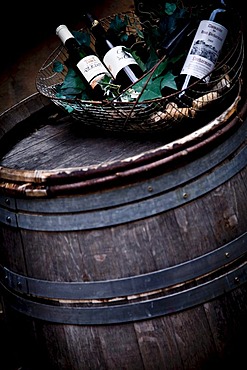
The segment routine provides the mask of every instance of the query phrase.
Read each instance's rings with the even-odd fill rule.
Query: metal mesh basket
[[[240,93],[241,79],[244,57],[244,41],[240,21],[229,39],[219,60],[210,76],[210,82],[206,83],[204,78],[184,90],[182,99],[180,95],[181,91],[156,99],[146,100],[141,102],[137,99],[131,102],[121,101],[115,98],[110,100],[98,101],[81,100],[77,98],[72,99],[58,97],[57,87],[63,83],[66,73],[66,66],[62,72],[54,72],[54,62],[58,61],[64,64],[69,55],[63,45],[58,46],[44,63],[37,74],[36,83],[37,91],[49,98],[57,105],[83,124],[109,131],[153,133],[176,128],[185,122],[188,125],[196,121],[201,125],[213,115],[218,114],[219,107],[226,109]],[[117,14],[123,18],[128,16],[127,34],[133,34],[138,41],[138,33],[142,26],[138,18],[134,12]],[[115,16],[115,14],[101,20],[104,28],[108,29],[110,23]],[[145,73],[150,76],[164,57],[152,68]],[[94,39],[92,35],[92,47],[94,49]]]

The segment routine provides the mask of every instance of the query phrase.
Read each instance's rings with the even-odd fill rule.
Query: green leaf
[[[59,73],[60,73],[64,70],[64,66],[61,62],[57,61],[56,60],[53,64],[53,71]]]
[[[172,15],[175,11],[177,7],[176,4],[172,3],[170,3],[166,2],[165,5],[165,13],[168,15]]]
[[[161,88],[158,80],[157,79],[157,83],[153,84],[148,84],[148,85],[145,89],[141,95],[139,99],[139,102],[142,102],[146,100],[150,100],[160,98],[162,97]]]
[[[126,14],[123,19],[120,15],[116,14],[114,17],[111,21],[108,28],[107,33],[115,35],[117,35],[123,45],[132,45],[136,38],[134,34],[130,34],[126,32],[126,28],[129,23],[130,25],[130,19],[128,15]]]
[[[136,92],[141,94],[139,97],[139,102],[142,102],[146,100],[150,100],[160,98],[162,97],[162,90],[166,87],[170,88],[177,91],[177,86],[175,80],[176,76],[170,71],[164,72],[168,66],[170,66],[178,60],[178,56],[177,58],[166,59],[159,64],[156,68],[138,81],[134,84],[133,88]],[[150,76],[151,73],[151,78]]]
[[[173,89],[176,91],[177,90],[177,86],[175,80],[176,75],[175,77],[170,71],[163,76],[161,76],[155,79],[151,79],[148,83],[144,90],[142,91],[144,85],[147,80],[148,77],[145,78],[145,81],[141,81],[144,82],[138,86],[135,85],[134,89],[140,93],[141,93],[141,95],[138,102],[142,102],[146,100],[150,100],[160,98],[162,98],[162,89],[166,87]]]
[[[74,87],[72,88],[84,90],[85,89],[85,85],[83,83],[81,79],[72,68],[68,68],[68,71],[63,82],[63,88]]]
[[[103,78],[98,81],[99,84],[102,88],[104,92],[104,95],[105,99],[109,99],[109,100],[119,95],[119,91],[120,87],[119,85],[112,84],[111,81],[111,77],[110,77],[106,75]]]
[[[149,51],[149,57],[145,65],[146,68],[145,68],[147,71],[152,69],[151,68],[155,66],[159,60],[159,59],[156,52],[153,48],[153,46]]]
[[[126,14],[123,20],[119,15],[115,15],[115,16],[111,21],[109,27],[111,29],[117,34],[119,34],[124,31],[125,32],[127,24],[128,24],[128,18]]]
[[[158,65],[154,70],[152,74],[152,78],[153,80],[159,76],[166,68],[169,62],[168,59],[166,59]]]
[[[80,45],[83,45],[90,46],[91,40],[90,34],[86,32],[82,31],[72,31],[73,36],[74,36]]]
[[[68,104],[64,106],[65,109],[68,113],[72,113],[74,110],[75,109]]]
[[[162,97],[160,82],[158,79],[154,80],[152,78],[147,82],[148,78],[149,80],[150,75],[149,74],[143,78],[134,85],[133,89],[137,92],[141,94],[139,100],[140,101],[158,98]]]
[[[60,94],[68,98],[74,98],[79,96],[82,94],[86,94],[85,89],[86,91],[85,86],[82,81],[81,79],[72,68],[68,68],[68,71],[66,75],[62,84],[57,88],[58,94]],[[88,99],[87,95],[84,96]]]
[[[135,51],[131,51],[131,54],[139,65],[144,72],[146,70],[146,66],[145,65],[141,59],[136,53]]]
[[[83,90],[79,96],[78,94],[78,98],[80,98],[82,100],[91,100],[87,94],[85,90]]]
[[[178,90],[175,80],[176,76],[174,76],[169,70],[164,76],[160,77],[160,83],[161,89],[168,87],[175,90]]]
[[[141,93],[144,87],[147,82],[148,78],[149,80],[150,75],[149,74],[145,76],[140,79],[135,83],[133,89],[134,87],[134,90]]]

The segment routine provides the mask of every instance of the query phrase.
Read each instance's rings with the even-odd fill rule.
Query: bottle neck
[[[79,44],[77,40],[64,24],[62,25],[57,28],[56,33],[66,48],[71,58],[76,60],[77,59],[82,58],[88,55],[94,54],[90,47],[83,45],[83,46]]]
[[[56,35],[59,37],[63,44],[65,44],[68,39],[75,39],[75,38],[72,33],[68,30],[67,26],[63,25],[61,25],[57,27],[56,31]]]
[[[95,37],[103,37],[106,33],[106,32],[104,28],[98,20],[93,17],[90,13],[85,13],[85,15],[84,16],[87,27],[88,27]]]

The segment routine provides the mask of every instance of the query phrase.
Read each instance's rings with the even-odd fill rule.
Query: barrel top
[[[94,176],[96,172],[102,179],[110,173],[144,166],[148,163],[154,163],[165,158],[171,160],[174,155],[185,156],[188,151],[204,142],[215,135],[219,136],[219,131],[235,115],[239,102],[238,96],[223,113],[207,124],[191,132],[181,127],[181,132],[170,132],[153,136],[137,135],[127,135],[114,134],[91,129],[84,126],[74,119],[58,110],[56,106],[47,99],[36,93],[9,109],[0,116],[0,181],[9,181],[43,183],[52,178],[80,176],[82,178]]]

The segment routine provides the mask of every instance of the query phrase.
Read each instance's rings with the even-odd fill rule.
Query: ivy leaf
[[[150,77],[150,76],[148,73],[147,75],[143,77],[136,82],[133,87],[135,91],[141,93],[148,80]]]
[[[55,61],[53,64],[53,71],[59,73],[61,73],[64,69],[64,65],[59,61]]]
[[[83,45],[90,46],[91,41],[90,34],[86,32],[78,31],[72,31],[73,36],[74,36],[80,45]]]
[[[159,58],[156,52],[153,48],[153,46],[149,51],[149,57],[146,63],[146,70],[149,70],[156,65],[159,60]]]
[[[160,85],[161,89],[168,87],[174,90],[177,90],[177,86],[175,80],[176,76],[174,76],[169,70],[164,76],[159,78],[160,80]]]
[[[128,18],[126,14],[123,20],[119,15],[115,15],[115,16],[111,21],[109,27],[109,29],[112,29],[118,36],[121,33],[126,31],[126,27],[128,23]]]
[[[70,87],[76,90],[85,90],[85,86],[82,81],[80,77],[77,74],[72,68],[68,68],[68,71],[65,77],[63,84],[63,89]]]
[[[106,75],[98,81],[99,85],[101,85],[102,89],[104,92],[104,97],[109,100],[119,95],[119,92],[120,86],[115,84],[111,83],[111,77]]]
[[[160,76],[163,71],[164,71],[167,66],[169,62],[169,61],[170,60],[166,59],[158,65],[154,70],[152,74],[152,79],[154,80],[159,76]]]
[[[172,15],[175,11],[177,7],[175,3],[170,3],[166,2],[165,5],[165,13],[168,15]]]
[[[158,80],[157,83],[153,84],[148,84],[147,86],[141,95],[139,99],[139,102],[142,102],[146,100],[150,100],[163,97],[162,96],[161,89],[161,87]]]
[[[169,71],[163,76],[161,76],[153,80],[151,79],[152,82],[149,81],[143,92],[141,86],[138,86],[137,89],[135,87],[135,90],[139,91],[141,94],[140,99],[139,97],[139,102],[142,102],[146,100],[158,99],[163,97],[162,93],[162,89],[166,87],[170,88],[174,90],[174,93],[177,89],[177,86],[175,80],[176,76],[175,76]]]
[[[158,79],[154,82],[152,78],[149,81],[150,75],[151,74],[148,74],[138,81],[133,87],[133,89],[137,92],[141,94],[139,97],[139,102],[141,102],[145,100],[150,100],[163,97],[162,96],[160,82]]]
[[[144,71],[146,70],[146,66],[145,65],[139,56],[136,52],[126,48],[123,48],[123,50],[125,50],[130,53],[131,53],[131,54],[134,58],[142,70]]]
[[[172,66],[182,55],[172,58],[167,58],[162,61],[155,69],[146,75],[137,82],[132,87],[136,92],[140,94],[138,101],[142,102],[146,100],[151,100],[155,99],[162,98],[162,89],[167,87],[176,91],[177,89],[176,81],[175,80],[176,76],[169,69],[165,74],[165,70]],[[151,78],[150,76],[151,73]]]
[[[74,110],[74,108],[68,104],[67,103],[64,107],[65,109],[68,113],[72,113]]]
[[[64,96],[68,98],[72,98],[72,99],[76,97],[83,96],[88,99],[88,97],[85,92],[85,86],[80,78],[72,68],[68,68],[68,71],[66,75],[62,84],[57,87],[57,92],[60,96]]]
[[[117,36],[120,40],[123,46],[131,47],[136,40],[136,35],[127,33],[127,25],[130,24],[130,20],[128,15],[126,13],[123,19],[120,15],[115,15],[113,19],[111,21],[108,28],[107,32],[109,35],[113,35],[114,38],[117,34]]]

